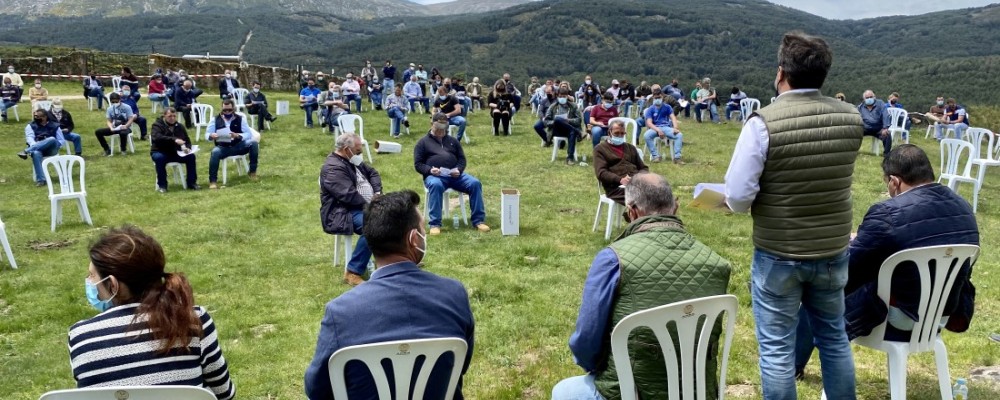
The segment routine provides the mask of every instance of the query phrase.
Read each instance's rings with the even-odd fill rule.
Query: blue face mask
[[[660,106],[663,104],[663,100],[661,99],[654,99],[653,103],[654,105],[659,107]]]
[[[864,101],[866,105],[870,106],[874,104],[875,103],[875,99],[873,98],[866,98]]]
[[[562,97],[558,98],[558,103],[561,105],[565,105],[567,103],[567,99],[565,97]]]
[[[98,296],[99,292],[98,291],[97,284],[99,284],[110,277],[110,275],[102,279],[96,283],[92,283],[87,279],[85,277],[85,289],[88,302],[96,309],[100,312],[108,311],[113,305],[111,299],[115,297],[116,293],[106,300],[100,300]]]
[[[610,136],[609,139],[610,144],[617,146],[619,146],[625,143],[625,136],[619,137]]]
[[[613,105],[613,103],[603,103],[603,108],[606,109],[610,109]]]

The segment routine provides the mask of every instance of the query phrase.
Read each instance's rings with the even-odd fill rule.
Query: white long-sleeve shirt
[[[730,209],[736,212],[745,212],[749,210],[760,190],[759,180],[764,168],[769,148],[769,133],[763,120],[757,116],[749,119],[743,128],[737,142],[730,165],[725,177],[725,190],[726,202]],[[788,93],[807,93],[817,91],[817,89],[799,89],[783,92],[778,98]]]
[[[344,95],[356,95],[360,93],[360,86],[357,80],[346,80],[341,84],[341,88]]]

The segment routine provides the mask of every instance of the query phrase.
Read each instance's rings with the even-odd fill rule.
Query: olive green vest
[[[617,254],[620,267],[620,278],[605,343],[607,368],[598,374],[595,381],[598,390],[605,399],[616,400],[621,398],[615,365],[610,353],[610,333],[621,320],[632,313],[680,301],[726,293],[731,269],[729,262],[687,233],[676,216],[656,215],[635,220],[610,247]],[[657,338],[649,328],[638,328],[630,334],[628,346],[636,385],[642,399],[664,399],[668,397],[666,366]],[[708,398],[716,398],[717,385],[716,360],[721,324],[721,319],[713,328],[706,371]],[[678,348],[676,337],[673,345]]]
[[[863,126],[859,113],[852,105],[824,96],[818,90],[802,93],[784,93],[774,102],[756,113],[766,125],[769,135],[767,158],[759,180],[760,190],[750,208],[754,223],[753,242],[757,248],[791,259],[820,259],[834,256],[848,249],[852,220],[851,186],[855,160],[862,141]]]

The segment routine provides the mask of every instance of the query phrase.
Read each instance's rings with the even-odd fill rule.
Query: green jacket
[[[632,222],[610,247],[618,255],[621,275],[604,348],[609,349],[607,356],[607,368],[598,374],[595,381],[598,390],[606,400],[621,399],[614,361],[610,353],[610,332],[623,318],[635,312],[680,301],[726,293],[731,271],[730,263],[686,232],[679,217],[668,215],[655,215],[640,218]],[[630,335],[629,349],[636,385],[642,399],[667,399],[665,363],[657,340],[650,329],[637,329]],[[706,365],[707,398],[716,398],[718,380],[714,355],[718,353],[718,341],[721,330],[721,320],[713,328],[709,353],[713,355]]]

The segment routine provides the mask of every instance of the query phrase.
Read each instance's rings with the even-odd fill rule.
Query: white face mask
[[[254,88],[252,89],[254,93],[259,93],[260,89],[261,88]]]
[[[363,163],[363,159],[360,154],[356,154],[352,151],[354,150],[348,150],[350,151],[352,155],[349,159],[349,162],[354,165],[357,166],[361,165],[362,161]]]
[[[420,260],[414,260],[413,259],[414,263],[420,264],[426,256],[428,249],[428,244],[426,239],[426,235],[421,234],[419,231],[413,231],[423,240],[423,248],[417,247],[416,250],[421,253]]]
[[[225,73],[225,77],[228,79],[229,79],[233,76],[232,75],[227,73],[226,75]]]
[[[34,84],[35,89],[36,88],[39,88],[39,90],[42,86],[42,84],[38,83]]]
[[[593,82],[590,80],[585,80],[585,84],[589,85]]]
[[[440,95],[438,96],[440,100],[446,100],[448,96],[446,95]]]

